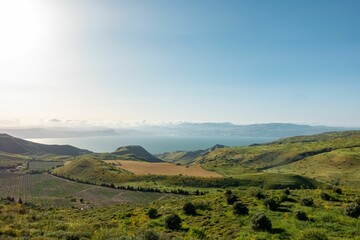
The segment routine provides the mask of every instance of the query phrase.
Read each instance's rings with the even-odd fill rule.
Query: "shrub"
[[[279,206],[279,204],[273,199],[272,199],[267,198],[263,200],[263,203],[266,207],[272,211],[276,210]]]
[[[301,199],[301,204],[304,206],[313,206],[314,204],[314,202],[312,198],[305,198]]]
[[[234,214],[240,215],[244,215],[248,214],[249,210],[246,205],[240,202],[235,202],[233,206],[233,210]]]
[[[313,229],[309,228],[311,229],[307,229],[302,232],[299,237],[298,240],[329,240],[324,232],[324,231],[317,229]]]
[[[257,188],[253,187],[255,188],[250,188],[249,191],[250,195],[254,197],[255,197],[260,200],[260,199],[264,199],[265,197],[265,195],[263,194],[261,189],[259,188]]]
[[[204,231],[200,229],[191,229],[190,232],[190,236],[195,239],[207,239],[206,235]]]
[[[307,221],[308,219],[307,215],[306,213],[302,211],[299,211],[295,213],[295,216],[298,220],[303,221]]]
[[[252,229],[256,231],[266,231],[270,232],[272,229],[272,224],[270,219],[262,213],[257,213],[259,214],[255,214],[251,219],[252,224],[251,225]]]
[[[207,200],[199,199],[195,199],[193,202],[194,205],[196,209],[206,210],[210,210],[211,208],[209,202],[205,201]]]
[[[289,189],[285,189],[283,190],[284,194],[288,195],[292,194],[291,193]]]
[[[354,218],[358,218],[360,215],[360,205],[356,203],[351,203],[345,208],[344,212],[346,215]]]
[[[150,230],[146,230],[148,231],[145,231],[143,239],[146,240],[159,240],[159,238],[160,238],[158,234],[157,235],[154,231]]]
[[[190,202],[186,203],[185,203],[183,207],[183,212],[187,215],[195,215],[196,213],[196,209],[194,205]]]
[[[227,203],[231,205],[234,204],[237,200],[237,196],[236,196],[232,194],[228,196],[227,197]]]
[[[333,190],[334,192],[341,195],[342,193],[342,189],[338,187],[334,187]]]
[[[226,197],[229,196],[233,194],[231,190],[227,189],[226,191],[225,189],[225,195]]]
[[[182,221],[180,217],[176,214],[172,214],[168,216],[167,216],[165,220],[165,227],[171,230],[177,230],[181,228],[181,221]]]
[[[326,201],[330,201],[332,199],[330,195],[329,194],[325,192],[321,192],[320,196],[321,198],[322,199]]]
[[[153,208],[150,208],[147,212],[147,216],[151,219],[155,219],[157,216],[157,209]]]

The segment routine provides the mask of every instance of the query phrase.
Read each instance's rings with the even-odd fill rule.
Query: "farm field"
[[[28,163],[28,167],[29,171],[44,171],[54,168],[52,167],[57,167],[65,165],[64,164],[64,162],[60,161],[31,161]]]
[[[149,193],[114,189],[75,182],[56,177],[49,174],[30,174],[12,173],[4,170],[0,170],[0,198],[13,197],[17,201],[20,197],[23,202],[28,202],[37,205],[48,207],[69,207],[73,206],[78,207],[88,207],[127,203],[147,203],[155,200],[163,196],[163,194],[157,193]],[[82,198],[85,202],[83,203],[78,202]]]
[[[137,175],[145,175],[149,174],[158,175],[181,175],[186,176],[207,177],[207,178],[214,177],[221,177],[221,175],[213,171],[209,171],[204,169],[199,165],[192,165],[188,166],[178,165],[171,163],[154,163],[134,161],[122,160],[107,160],[104,162],[108,163],[113,164],[118,167],[124,169]]]

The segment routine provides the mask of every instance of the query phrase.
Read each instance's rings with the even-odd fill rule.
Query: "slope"
[[[120,147],[113,152],[112,154],[114,154],[120,156],[121,156],[122,159],[127,160],[140,160],[148,162],[162,162],[162,160],[158,159],[158,158],[151,154],[146,150],[142,147],[137,145],[133,145],[129,146],[126,146]]]
[[[52,154],[59,155],[76,156],[91,153],[91,152],[87,150],[81,149],[68,145],[48,145],[36,143],[13,137],[9,135],[5,134],[0,134],[0,151],[8,153],[18,154],[31,155]]]

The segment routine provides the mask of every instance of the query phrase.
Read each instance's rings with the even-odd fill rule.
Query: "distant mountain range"
[[[126,137],[137,136],[185,136],[190,137],[209,136],[213,137],[220,136],[257,137],[265,137],[278,138],[302,135],[309,135],[332,131],[358,130],[360,128],[331,127],[327,126],[315,126],[286,123],[272,123],[264,124],[238,125],[230,123],[180,123],[178,124],[167,124],[136,126],[116,128],[98,127],[86,126],[88,127],[45,127],[1,128],[0,132],[6,133],[13,136],[27,139],[36,138],[69,138],[88,137],[111,136],[122,136]]]

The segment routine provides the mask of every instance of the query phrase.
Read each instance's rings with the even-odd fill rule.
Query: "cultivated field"
[[[192,165],[188,166],[178,165],[171,163],[155,163],[143,162],[124,160],[108,160],[104,162],[113,164],[121,168],[138,175],[145,175],[149,174],[160,175],[181,175],[186,176],[209,177],[221,177],[221,175],[215,172],[206,170],[199,165]]]
[[[60,207],[64,207],[75,206],[79,207],[100,206],[125,203],[147,203],[155,200],[164,195],[162,194],[121,190],[79,183],[59,178],[49,174],[28,174],[12,173],[4,170],[0,170],[0,198],[13,197],[17,201],[20,197],[24,203],[26,201],[34,204],[38,204],[43,206]],[[78,201],[82,198],[86,204],[82,204]]]
[[[63,166],[64,164],[64,162],[58,161],[30,161],[28,164],[29,171],[45,171],[53,168],[54,167]]]

